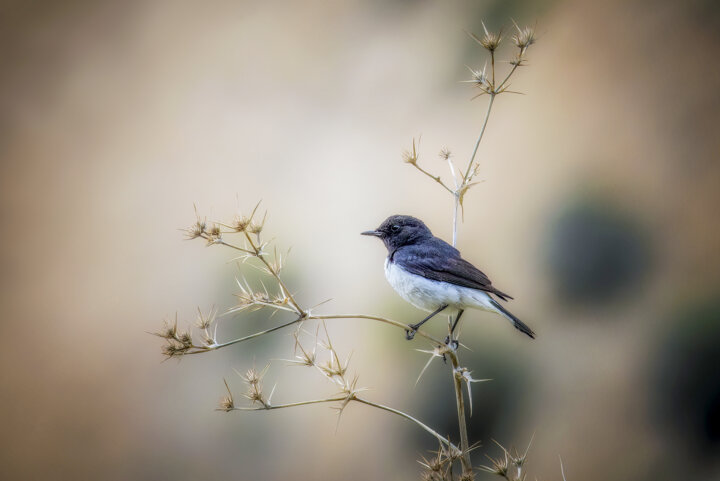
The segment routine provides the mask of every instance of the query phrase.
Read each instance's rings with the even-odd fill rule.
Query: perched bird
[[[388,218],[375,230],[361,232],[364,235],[380,237],[389,252],[385,262],[385,274],[389,283],[404,299],[420,309],[431,312],[426,318],[416,324],[408,325],[407,338],[412,339],[420,326],[442,311],[448,309],[449,313],[457,313],[450,334],[452,334],[465,309],[474,308],[498,313],[508,319],[514,327],[534,339],[536,335],[529,327],[508,311],[493,297],[506,301],[512,297],[495,288],[485,274],[462,258],[458,250],[444,241],[434,236],[428,227],[420,220],[411,216],[395,215]],[[446,343],[450,341],[449,335]]]

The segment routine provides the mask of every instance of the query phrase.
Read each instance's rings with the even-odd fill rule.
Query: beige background
[[[267,231],[283,249],[292,246],[286,277],[306,306],[332,297],[324,312],[367,312],[415,321],[420,314],[394,295],[382,276],[383,249],[377,242],[357,235],[395,212],[420,216],[441,236],[449,239],[451,203],[445,192],[401,162],[400,152],[422,133],[421,164],[443,175],[447,172],[435,153],[447,145],[462,163],[469,155],[484,112],[484,99],[473,100],[465,66],[482,67],[485,54],[462,30],[479,32],[481,18],[492,28],[536,21],[539,40],[512,87],[527,94],[500,96],[479,154],[483,183],[468,194],[459,245],[466,257],[483,268],[500,288],[516,296],[511,308],[540,334],[532,343],[492,316],[474,312],[466,318],[464,341],[474,349],[466,358],[475,376],[496,379],[474,387],[476,427],[470,435],[485,445],[473,459],[496,453],[490,438],[523,447],[534,433],[530,478],[559,479],[558,455],[562,456],[568,480],[711,479],[718,474],[718,441],[674,427],[672,416],[656,415],[663,396],[653,383],[672,313],[698,299],[717,300],[720,260],[718,220],[720,76],[715,60],[720,44],[720,13],[712,2],[470,2],[317,2],[42,2],[5,2],[0,7],[0,172],[2,307],[0,478],[6,479],[418,479],[417,457],[432,445],[413,425],[361,406],[350,406],[335,433],[336,414],[325,406],[270,413],[216,413],[224,376],[239,393],[243,386],[233,371],[291,355],[292,339],[285,333],[209,355],[162,363],[159,340],[147,334],[175,315],[192,321],[196,307],[232,307],[236,269],[230,252],[185,241],[179,229],[193,223],[193,204],[209,218],[226,219],[262,200],[269,213]],[[569,305],[555,293],[545,258],[555,220],[577,198],[590,194],[606,200],[647,232],[650,267],[622,300]],[[417,389],[413,383],[426,358],[392,329],[359,321],[337,321],[329,326],[340,351],[354,351],[353,365],[372,398],[408,410],[437,425],[453,400],[435,394],[450,389],[444,368],[437,362]],[[280,401],[293,401],[333,391],[317,377],[277,363],[266,376]],[[220,330],[229,336],[280,321],[257,315],[224,321]],[[698,381],[717,384],[717,369]]]

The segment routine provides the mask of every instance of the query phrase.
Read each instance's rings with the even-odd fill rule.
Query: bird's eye
[[[391,227],[391,231],[397,233],[395,232],[399,232],[401,229],[399,225],[394,225]]]

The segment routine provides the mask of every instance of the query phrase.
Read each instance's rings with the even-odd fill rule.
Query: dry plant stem
[[[490,50],[491,61],[492,79],[492,84],[495,85],[495,52],[494,50]]]
[[[459,360],[455,352],[450,352],[449,357],[451,362],[454,384],[458,415],[460,437],[461,455],[460,459],[464,476],[469,476],[470,479],[474,479],[472,466],[469,453],[469,442],[467,430],[467,423],[465,415],[465,406],[462,388],[462,379],[455,374],[460,367]]]
[[[387,324],[404,330],[408,329],[408,325],[400,322],[385,318],[360,314],[354,315],[323,315],[319,316],[303,314],[297,318],[286,323],[233,340],[211,346],[196,346],[196,350],[188,351],[182,355],[198,354],[226,347],[256,338],[261,336],[290,326],[306,320],[358,319],[372,320]],[[441,342],[423,331],[419,330],[415,334],[425,339],[436,345],[442,344]]]
[[[245,230],[244,234],[249,244],[253,250],[251,251],[228,243],[223,240],[216,241],[220,244],[242,252],[251,254],[262,262],[271,274],[276,280],[291,304],[298,314],[303,315],[305,314],[296,301],[274,268],[266,260],[262,251],[259,246],[256,245],[249,234]]]
[[[500,84],[496,90],[496,92],[502,92],[503,88],[510,78],[514,73],[520,64],[520,62],[516,63],[515,63],[510,71],[504,79]],[[519,59],[522,59],[527,49],[527,47],[522,47],[520,50]]]
[[[275,405],[270,404],[259,407],[234,407],[229,411],[260,411],[271,410],[295,407],[314,404],[326,403],[343,401],[347,398],[344,396],[340,396],[331,398],[311,400],[285,404]]]
[[[401,411],[379,404],[357,397],[354,399],[359,402],[400,416],[413,422],[435,437],[441,442],[450,447],[454,451],[459,452],[459,449],[447,439],[442,436],[434,430],[415,418]]]
[[[455,247],[457,243],[457,234],[458,218],[458,214],[460,202],[460,198],[458,194],[454,193],[453,195],[454,199],[453,223],[452,245]]]
[[[460,458],[464,476],[472,478],[473,474],[472,466],[469,454],[469,441],[468,437],[464,398],[462,387],[462,380],[454,374],[460,366],[458,357],[455,352],[451,352],[449,357],[451,361],[458,416],[458,420],[460,436],[460,444],[462,454]],[[470,180],[469,178],[478,149],[487,127],[489,118],[496,94],[494,92],[490,94],[490,98],[481,130],[477,140],[459,189],[454,192],[453,233],[453,246],[456,246],[457,242],[458,211],[460,206],[460,191],[467,186]],[[494,55],[493,57],[493,78],[494,76]]]
[[[442,181],[439,176],[435,176],[430,173],[422,168],[418,165],[417,164],[413,164],[418,170],[438,183],[450,193],[456,196],[456,192],[449,187],[443,182]]]
[[[460,186],[456,191],[452,192],[454,197],[453,226],[452,246],[456,246],[457,240],[458,218],[458,213],[460,206],[460,198],[462,190],[470,183],[470,174],[472,169],[473,163],[487,127],[491,111],[496,94],[495,92],[491,92],[489,101],[482,127],[474,148],[473,152],[469,161]]]
[[[483,124],[479,135],[477,140],[471,157],[463,177],[463,184],[467,183],[469,180],[468,178],[470,174],[472,168],[473,162],[475,158],[480,144],[484,135],[488,122],[490,114],[494,101],[495,97],[497,93],[493,91],[489,93],[490,97]]]
[[[406,413],[384,405],[376,403],[360,397],[354,396],[351,400],[397,415],[414,423],[433,436],[446,446],[450,447],[452,451],[459,452],[459,448],[452,443],[447,439],[419,420]],[[338,396],[329,398],[310,400],[277,405],[265,404],[259,407],[234,407],[226,411],[261,411],[281,409],[316,404],[347,401],[347,396]]]
[[[218,349],[243,342],[284,328],[302,321],[305,317],[299,317],[299,318],[284,324],[262,331],[240,338],[223,343],[215,345],[210,349]],[[201,350],[196,352],[202,352]]]
[[[400,322],[385,318],[374,316],[356,314],[348,315],[342,314],[344,315],[311,315],[307,316],[307,319],[327,320],[334,319],[362,319],[373,320],[394,326],[405,330],[409,328],[408,325]],[[422,337],[436,345],[442,344],[442,342],[421,330],[416,330],[416,336]]]

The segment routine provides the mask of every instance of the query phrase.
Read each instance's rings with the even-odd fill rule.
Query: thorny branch
[[[208,352],[231,346],[295,325],[295,358],[291,364],[315,368],[339,390],[337,394],[322,398],[281,404],[271,403],[275,388],[265,397],[262,380],[270,365],[259,372],[253,367],[241,376],[248,389],[243,396],[251,402],[250,406],[237,406],[228,382],[224,381],[228,394],[221,401],[218,411],[250,411],[282,409],[317,404],[338,403],[338,423],[345,408],[352,402],[363,404],[394,414],[410,421],[436,438],[441,445],[433,458],[419,461],[424,468],[423,479],[442,481],[475,479],[469,453],[477,446],[470,446],[467,430],[466,406],[462,386],[466,382],[469,404],[472,411],[471,383],[482,381],[473,379],[468,369],[461,366],[456,348],[451,337],[445,344],[422,330],[415,333],[432,344],[431,357],[423,371],[434,357],[449,358],[457,406],[460,440],[459,447],[418,419],[402,411],[369,400],[359,395],[365,389],[357,387],[358,377],[348,377],[349,357],[343,364],[331,341],[324,321],[338,319],[358,319],[376,321],[404,330],[410,328],[407,324],[383,317],[361,314],[315,315],[312,308],[302,308],[280,275],[284,260],[275,250],[272,258],[267,250],[269,243],[261,238],[266,216],[259,222],[254,221],[259,203],[248,217],[239,216],[229,223],[209,223],[198,215],[195,224],[186,230],[187,239],[204,238],[208,246],[221,245],[240,253],[237,260],[243,263],[251,259],[259,260],[259,269],[271,277],[278,290],[272,294],[263,283],[261,291],[253,289],[245,278],[237,279],[239,289],[237,305],[227,311],[228,315],[246,310],[269,309],[275,312],[283,311],[295,314],[292,320],[246,336],[222,342],[217,341],[217,311],[213,309],[207,315],[198,310],[197,328],[201,333],[202,341],[196,343],[190,330],[179,331],[176,319],[154,334],[164,339],[163,354],[169,358]],[[516,56],[509,62],[512,67],[500,83],[496,82],[496,52],[502,40],[502,34],[489,32],[483,23],[484,34],[482,38],[470,34],[490,55],[490,74],[486,74],[486,67],[471,71],[471,79],[466,81],[481,90],[475,97],[490,95],[480,131],[467,165],[462,171],[455,168],[450,151],[443,149],[439,156],[447,162],[453,181],[453,187],[418,164],[418,143],[413,139],[411,150],[403,152],[403,160],[440,185],[453,196],[453,246],[457,243],[458,212],[463,209],[464,196],[470,188],[479,182],[472,182],[479,172],[479,163],[475,161],[496,97],[505,92],[511,93],[508,83],[518,67],[525,65],[527,49],[536,41],[533,28],[515,26],[517,33],[511,37],[518,50]],[[501,475],[509,481],[519,481],[526,478],[521,469],[527,455],[512,454],[501,446],[505,457],[491,460],[493,467],[482,466],[483,470]],[[320,341],[317,333],[313,349],[304,348],[300,340],[305,322],[319,321],[324,330],[324,339]],[[460,479],[453,476],[453,465],[459,459],[462,469]],[[329,358],[324,362],[318,361],[317,350],[319,346]],[[225,239],[232,235],[240,235],[241,244],[234,244]],[[514,475],[510,473],[510,465],[515,467]]]
[[[479,164],[475,160],[481,142],[487,129],[489,119],[496,97],[508,91],[508,82],[519,66],[524,65],[527,50],[535,41],[534,29],[527,27],[523,29],[515,24],[517,33],[511,38],[518,50],[517,56],[509,63],[513,66],[500,83],[496,83],[496,52],[502,40],[502,34],[489,32],[483,23],[484,36],[481,38],[471,33],[471,37],[490,53],[490,75],[486,71],[486,66],[477,70],[470,69],[472,78],[465,82],[473,84],[481,91],[476,97],[489,94],[489,99],[481,128],[469,160],[461,176],[458,180],[457,172],[450,158],[452,154],[444,148],[439,157],[447,160],[456,189],[451,189],[437,176],[420,167],[418,160],[419,155],[416,148],[416,143],[413,138],[412,150],[403,152],[403,160],[440,184],[453,195],[452,245],[457,246],[458,212],[463,210],[464,196],[470,188],[479,182],[472,182],[479,170]],[[470,383],[477,381],[470,377],[469,372],[466,368],[461,367],[457,353],[452,351],[447,354],[451,360],[461,442],[462,479],[473,479],[474,475],[469,455],[470,450],[467,429],[464,396],[462,390],[462,381],[466,381],[468,389],[468,401],[472,401]],[[452,343],[452,332],[450,328],[448,339]]]
[[[310,309],[303,309],[293,296],[281,277],[282,262],[276,252],[272,263],[265,250],[267,243],[262,241],[261,234],[264,223],[256,224],[253,220],[257,207],[249,218],[238,218],[233,224],[215,223],[209,226],[206,220],[198,218],[193,226],[186,230],[188,239],[201,238],[207,241],[207,245],[221,245],[243,253],[240,260],[257,259],[262,263],[263,271],[275,280],[280,292],[273,296],[263,284],[263,291],[253,291],[246,279],[236,281],[242,291],[237,295],[239,304],[227,312],[233,313],[248,309],[268,308],[277,311],[291,311],[298,317],[283,324],[239,338],[218,343],[216,333],[216,314],[214,310],[205,316],[200,310],[196,326],[203,331],[203,343],[196,343],[190,331],[178,331],[177,320],[172,323],[167,323],[162,330],[154,334],[167,340],[162,352],[168,357],[177,357],[216,350],[256,338],[293,325],[300,326],[304,321],[319,320],[325,329],[325,339],[321,342],[331,359],[324,364],[318,363],[315,354],[311,355],[301,344],[299,338],[300,328],[295,333],[295,345],[303,354],[292,363],[316,368],[340,389],[340,395],[319,399],[283,404],[271,404],[272,393],[265,398],[261,381],[268,367],[259,372],[252,368],[242,378],[248,384],[249,390],[244,396],[254,404],[249,407],[238,407],[227,383],[228,395],[221,402],[218,410],[233,411],[271,410],[315,404],[341,402],[340,413],[353,401],[395,414],[414,423],[448,447],[449,452],[459,455],[459,448],[420,420],[400,410],[376,403],[357,394],[364,389],[357,388],[357,378],[347,378],[348,361],[343,364],[332,344],[324,322],[333,319],[366,319],[390,325],[405,330],[409,328],[406,324],[387,318],[361,314],[313,315]],[[243,234],[244,245],[236,245],[227,241],[225,237],[232,234]],[[441,343],[425,332],[417,331],[418,335],[435,344]],[[215,332],[210,335],[210,327],[215,323]]]
[[[453,228],[452,245],[457,243],[458,211],[463,209],[464,196],[471,187],[477,184],[472,182],[479,170],[479,164],[475,160],[480,144],[484,136],[495,99],[499,95],[503,93],[517,93],[508,90],[508,82],[519,67],[526,64],[526,54],[528,49],[535,41],[534,29],[530,27],[521,28],[515,24],[517,33],[511,37],[518,50],[516,56],[508,62],[513,66],[501,82],[496,83],[496,52],[502,40],[501,34],[489,32],[483,23],[484,34],[482,38],[470,33],[471,37],[490,53],[491,61],[489,76],[486,70],[486,66],[477,70],[469,69],[471,73],[471,79],[462,82],[474,84],[480,91],[474,98],[484,95],[489,95],[489,99],[481,129],[466,167],[459,180],[453,165],[450,163],[450,171],[454,181],[455,189],[448,187],[438,175],[434,175],[423,168],[418,163],[419,153],[417,152],[415,140],[413,138],[412,149],[403,152],[403,160],[437,182],[453,196],[454,207],[453,214]],[[449,160],[450,152],[445,150],[441,152],[440,157]]]

